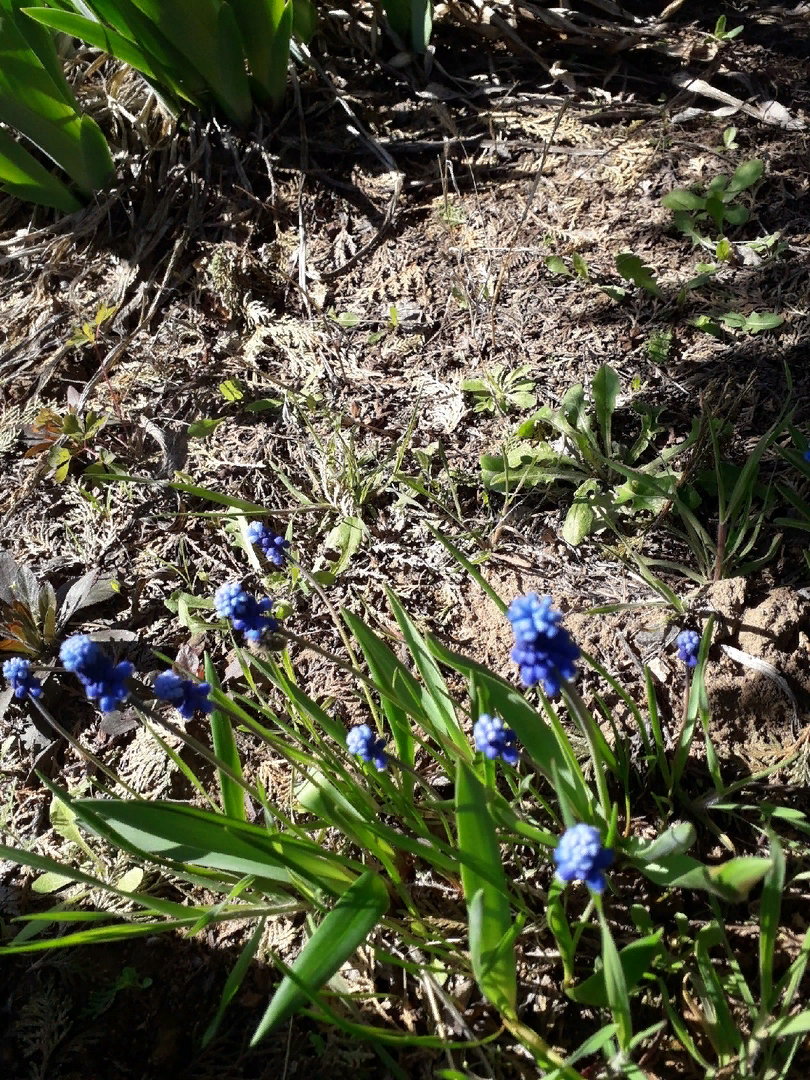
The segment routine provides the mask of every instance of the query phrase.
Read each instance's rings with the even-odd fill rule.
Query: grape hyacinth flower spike
[[[804,453],[803,458],[805,462],[810,463],[810,448],[808,448]]]
[[[219,617],[229,619],[234,629],[242,632],[247,641],[258,644],[265,635],[277,632],[279,623],[271,616],[272,602],[269,598],[258,600],[244,590],[239,583],[228,583],[217,589],[214,598],[215,609]]]
[[[373,762],[378,771],[384,771],[387,766],[387,756],[385,752],[385,740],[381,737],[375,736],[370,727],[366,723],[350,729],[347,738],[347,748],[350,754],[357,756],[365,762]]]
[[[583,882],[596,893],[604,892],[606,881],[603,871],[613,862],[613,850],[603,847],[599,829],[581,822],[567,829],[561,838],[554,852],[554,860],[557,867],[556,876],[559,881],[566,883],[576,880]]]
[[[685,663],[687,667],[692,668],[696,667],[698,660],[698,656],[701,640],[700,634],[693,630],[685,630],[678,634],[675,642],[680,660]]]
[[[213,710],[213,704],[209,698],[211,687],[209,683],[205,682],[197,683],[189,679],[185,679],[171,671],[165,671],[156,677],[153,684],[153,691],[157,700],[171,703],[184,718],[189,719],[198,711],[208,714]]]
[[[32,698],[39,698],[42,692],[40,680],[31,673],[29,660],[18,657],[14,657],[5,661],[3,665],[3,673],[7,680],[17,699],[22,699],[28,696]]]
[[[476,750],[483,752],[488,759],[493,760],[500,757],[508,764],[517,765],[519,758],[516,733],[506,725],[500,717],[487,714],[481,714],[473,729],[473,733]]]
[[[580,656],[579,647],[574,643],[565,627],[561,626],[562,613],[552,608],[550,595],[540,598],[535,592],[514,599],[506,613],[514,631],[516,643],[512,652],[512,660],[518,664],[522,681],[528,687],[541,684],[546,694],[552,698],[558,695],[562,680],[575,678],[576,672],[575,662]]]
[[[129,690],[126,684],[135,671],[133,665],[128,662],[114,663],[98,642],[92,641],[88,635],[74,635],[63,643],[60,650],[60,659],[66,670],[75,674],[82,682],[89,700],[97,700],[99,709],[103,712],[115,711],[129,697]]]
[[[263,553],[267,559],[281,570],[286,564],[287,559],[286,550],[291,545],[283,536],[275,533],[264,523],[254,520],[248,527],[247,536],[251,544],[258,547]]]

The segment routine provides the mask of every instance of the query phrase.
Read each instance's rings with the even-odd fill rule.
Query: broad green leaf
[[[652,270],[644,265],[640,257],[630,252],[618,253],[615,259],[616,270],[624,279],[631,280],[638,286],[643,288],[660,299],[664,295],[655,280]]]
[[[756,183],[764,173],[764,162],[758,159],[754,159],[743,163],[737,168],[732,176],[725,193],[724,197],[730,200],[736,195]]]
[[[459,848],[466,858],[461,867],[461,877],[469,915],[470,955],[479,990],[501,1011],[513,1016],[516,1003],[516,964],[514,946],[502,948],[513,927],[513,922],[507,885],[494,824],[488,809],[486,790],[470,766],[459,759],[456,777],[456,817]]]
[[[61,181],[54,176],[21,145],[4,131],[0,130],[0,190],[19,199],[71,213],[82,209],[82,205]]]
[[[697,834],[694,825],[690,822],[679,822],[670,827],[666,831],[649,843],[631,850],[632,857],[643,862],[654,862],[685,853],[696,842]]]
[[[662,950],[661,942],[663,930],[659,930],[626,946],[618,953],[618,957],[627,991],[631,991],[641,980],[649,968],[653,960]],[[609,1004],[604,967],[577,986],[566,988],[566,995],[577,1003],[593,1007],[606,1008]]]
[[[289,48],[294,16],[292,0],[234,0],[229,0],[240,32],[242,44],[250,66],[251,73],[261,89],[259,97],[277,104],[283,99],[286,86]]]
[[[241,763],[234,736],[230,717],[225,713],[215,708],[210,715],[213,749],[216,756],[229,766],[230,771],[242,777]],[[219,768],[218,775],[223,808],[226,816],[246,821],[245,792],[233,777]],[[205,679],[215,691],[221,689],[219,678],[209,655],[206,652],[204,660]]]
[[[338,553],[338,559],[329,565],[329,570],[337,576],[345,570],[354,554],[357,552],[368,535],[368,530],[360,517],[345,517],[328,534],[324,540],[324,548]]]
[[[545,264],[548,270],[555,274],[567,276],[571,276],[571,272],[563,260],[560,256],[552,255],[547,258]]]
[[[590,502],[590,496],[596,494],[600,489],[598,480],[588,479],[574,492],[574,500],[566,516],[562,532],[563,539],[574,548],[592,531],[596,518],[595,512]]]
[[[213,418],[203,417],[198,420],[189,424],[187,431],[189,438],[197,438],[201,439],[210,437],[221,423],[223,423],[225,418]]]
[[[196,809],[183,804],[161,801],[145,802],[93,799],[77,799],[70,802],[78,816],[93,830],[96,819],[137,850],[176,862],[193,864],[240,875],[250,875],[285,884],[289,882],[291,872],[334,894],[345,890],[354,877],[341,863],[326,856],[318,846],[238,820]]]
[[[810,1010],[806,1010],[796,1015],[778,1020],[765,1030],[765,1035],[770,1038],[779,1039],[795,1035],[810,1033]]]
[[[337,972],[363,942],[388,909],[389,897],[385,884],[377,874],[369,871],[356,880],[343,894],[334,907],[325,917],[304,947],[276,991],[251,1040],[251,1046],[255,1046],[269,1033],[315,996],[320,988]]]
[[[113,165],[104,135],[90,117],[80,115],[73,104],[65,100],[62,85],[55,82],[9,16],[5,15],[0,22],[0,120],[23,134],[66,171],[82,192],[88,195],[105,184],[113,172]]]
[[[612,417],[615,410],[620,387],[619,377],[614,369],[608,364],[603,364],[597,371],[592,383],[592,397],[597,420],[602,438],[604,451],[609,458],[612,450]]]
[[[675,189],[665,195],[660,199],[663,206],[674,211],[684,211],[703,210],[705,205],[705,199],[691,191],[684,189]]]

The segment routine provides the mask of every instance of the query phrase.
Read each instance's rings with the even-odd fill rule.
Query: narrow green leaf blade
[[[241,763],[233,732],[231,720],[227,713],[215,708],[210,715],[210,720],[214,753],[229,767],[231,771],[241,777],[242,773]],[[219,768],[218,775],[223,808],[228,817],[246,821],[245,793],[233,777]],[[204,661],[205,679],[215,691],[221,689],[217,673],[210,656],[206,653]]]
[[[486,790],[470,766],[459,760],[456,778],[456,816],[459,849],[465,857],[461,865],[461,877],[469,914],[470,953],[476,980],[481,991],[497,1008],[509,1015],[514,1015],[516,1000],[516,965],[514,947],[501,947],[513,927],[507,884],[494,823],[488,809]]]
[[[389,897],[385,884],[377,874],[368,871],[355,881],[326,916],[305,946],[275,993],[251,1040],[251,1046],[255,1046],[271,1031],[283,1022],[310,999],[339,969],[366,938],[388,909]]]

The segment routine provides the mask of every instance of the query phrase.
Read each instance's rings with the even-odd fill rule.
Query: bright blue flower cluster
[[[254,520],[248,527],[247,534],[249,541],[260,549],[268,560],[281,569],[286,565],[286,550],[291,545],[284,537],[275,533],[264,523]]]
[[[513,730],[506,726],[500,717],[487,714],[481,714],[473,729],[476,750],[481,751],[491,760],[501,757],[507,764],[516,765],[519,759],[516,734]]]
[[[189,719],[198,711],[209,713],[213,710],[213,705],[209,698],[211,688],[209,683],[205,682],[197,683],[189,679],[184,679],[171,671],[165,671],[156,677],[153,684],[153,693],[158,700],[171,703],[185,719]]]
[[[375,736],[370,727],[366,723],[350,729],[347,738],[347,748],[350,753],[359,757],[366,762],[373,762],[378,771],[383,771],[387,766],[387,757],[385,751],[385,740],[381,737]]]
[[[41,695],[41,681],[30,672],[30,662],[26,659],[14,657],[5,661],[3,665],[3,673],[10,685],[16,698],[21,699],[26,697],[37,698]]]
[[[803,456],[805,462],[810,463],[810,448],[808,448],[805,452]]]
[[[685,663],[687,667],[694,668],[697,664],[698,656],[701,640],[700,634],[693,630],[685,630],[678,634],[675,642],[680,660]]]
[[[84,685],[88,698],[92,700],[97,700],[99,709],[103,712],[113,712],[130,695],[126,682],[134,673],[134,666],[128,662],[113,663],[100,644],[91,640],[88,635],[74,635],[62,644],[60,651],[60,658],[65,669],[77,675]]]
[[[613,862],[613,851],[603,846],[598,828],[583,823],[579,823],[567,829],[561,838],[554,853],[554,858],[557,868],[556,875],[559,880],[565,883],[575,880],[582,881],[595,892],[600,893],[604,890],[606,882],[603,870]]]
[[[219,617],[230,620],[235,630],[241,631],[248,641],[257,643],[267,634],[277,632],[279,623],[271,616],[272,602],[269,598],[258,600],[247,592],[237,583],[230,583],[222,586],[216,591],[214,598],[215,608]]]
[[[551,608],[551,596],[539,598],[537,594],[532,593],[514,599],[507,612],[507,616],[514,630],[516,641],[512,654],[513,661],[518,664],[523,684],[530,687],[541,683],[548,697],[554,697],[559,693],[561,680],[574,678],[576,674],[575,661],[580,657],[580,651],[565,628],[560,625],[562,613]]]

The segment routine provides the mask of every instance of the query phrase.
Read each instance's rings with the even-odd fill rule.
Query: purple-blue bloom
[[[97,700],[99,709],[103,712],[113,712],[130,695],[126,682],[134,673],[134,666],[128,662],[114,663],[98,642],[92,641],[88,635],[74,635],[62,644],[59,655],[65,669],[77,675],[84,685],[88,698],[92,700]]]
[[[30,661],[19,657],[14,657],[5,661],[3,665],[3,673],[10,685],[16,698],[22,699],[27,696],[37,698],[42,694],[40,680],[30,672]]]
[[[269,598],[258,600],[247,592],[237,583],[228,583],[217,589],[214,598],[216,612],[220,617],[229,619],[235,630],[241,631],[249,642],[258,643],[264,635],[278,631],[278,622],[271,616],[272,602]]]
[[[582,881],[595,892],[600,893],[604,890],[606,882],[603,870],[613,862],[613,850],[603,847],[599,829],[581,822],[565,830],[554,852],[554,860],[557,866],[556,877],[565,883],[575,880]]]
[[[804,453],[803,457],[805,462],[810,463],[810,448],[808,448]]]
[[[266,524],[254,520],[248,527],[247,534],[249,541],[260,549],[268,560],[281,569],[286,565],[286,549],[290,546],[288,541],[282,536],[273,532]]]
[[[680,660],[685,663],[687,667],[694,668],[697,664],[699,651],[701,640],[700,634],[693,630],[685,630],[678,634],[675,642]]]
[[[555,697],[559,692],[562,679],[573,679],[576,674],[575,661],[580,657],[580,651],[565,628],[560,625],[562,613],[552,608],[550,595],[540,598],[535,592],[514,599],[507,612],[507,616],[514,630],[516,641],[512,654],[513,661],[518,664],[522,681],[527,687],[541,683],[548,697]]]
[[[347,736],[347,748],[350,753],[359,757],[366,762],[373,762],[378,771],[383,771],[387,766],[387,757],[385,751],[385,740],[381,737],[375,736],[368,724],[362,724],[351,729]]]
[[[197,683],[189,679],[185,679],[171,671],[165,671],[156,677],[153,684],[153,690],[155,697],[159,700],[171,703],[185,719],[190,719],[197,710],[207,714],[212,711],[213,705],[209,698],[211,688],[209,683],[205,682]]]
[[[513,730],[506,726],[500,717],[487,714],[481,714],[473,729],[473,733],[476,750],[482,751],[491,761],[500,756],[507,764],[516,765],[519,759],[516,734]]]

